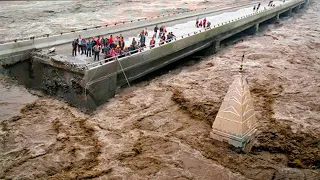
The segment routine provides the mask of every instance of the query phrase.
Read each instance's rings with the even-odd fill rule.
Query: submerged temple
[[[253,105],[253,101],[251,97],[247,82],[242,76],[237,76],[234,81],[231,85],[223,101],[218,113],[212,126],[212,132],[210,133],[210,137],[217,140],[227,142],[232,145],[244,149],[248,144],[253,139],[256,132],[256,128],[257,124],[254,110]]]

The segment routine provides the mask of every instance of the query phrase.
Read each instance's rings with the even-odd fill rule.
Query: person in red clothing
[[[109,44],[113,43],[113,39],[112,35],[110,35],[109,40]]]
[[[155,41],[153,36],[152,39],[150,42],[150,48],[151,48],[155,47]]]
[[[207,22],[206,18],[204,18],[203,22],[203,26],[205,29],[206,25],[206,20]]]
[[[109,40],[110,48],[113,48],[114,47],[114,43],[112,35],[110,35]]]
[[[114,57],[118,55],[116,52],[114,46],[109,52],[108,57]]]
[[[96,41],[98,46],[101,46],[100,37],[99,35]]]

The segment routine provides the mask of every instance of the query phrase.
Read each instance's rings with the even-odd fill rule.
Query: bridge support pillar
[[[257,24],[259,23],[255,24],[254,28],[255,32],[255,33],[259,32],[259,24]]]
[[[298,6],[294,7],[293,10],[295,13],[298,13],[299,9],[301,8],[299,4]]]
[[[221,41],[215,41],[213,44],[214,52],[215,52],[219,51],[220,47],[220,45]]]
[[[305,0],[305,4],[304,2],[300,7],[301,8],[306,8],[304,7],[308,6],[309,2],[309,0]]]
[[[284,11],[283,15],[288,16],[292,16],[292,8],[288,9],[285,13]]]
[[[277,22],[280,18],[280,14],[278,12],[275,19],[276,19]]]
[[[288,16],[292,16],[292,13],[293,9],[291,7],[288,12]]]
[[[248,35],[249,34],[252,35],[258,32],[259,30],[259,24],[258,23],[254,25],[247,30]]]

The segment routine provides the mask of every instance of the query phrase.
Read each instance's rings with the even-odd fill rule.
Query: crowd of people
[[[125,43],[122,35],[121,34],[115,38],[111,35],[110,34],[109,38],[104,38],[104,36],[98,36],[97,38],[93,37],[86,39],[87,38],[82,38],[81,35],[76,39],[72,42],[72,56],[76,56],[77,52],[82,55],[84,54],[88,57],[94,56],[94,61],[98,60],[99,62],[100,54],[101,53],[103,54],[105,59],[109,57],[112,57],[121,55],[125,55],[125,53],[135,49],[135,46],[131,46],[129,47],[125,46]]]
[[[88,57],[94,56],[94,61],[99,60],[101,52],[105,60],[106,59],[112,57],[123,57],[127,55],[133,54],[143,50],[147,46],[146,42],[148,35],[148,31],[146,27],[138,36],[139,40],[137,42],[136,38],[133,38],[131,44],[128,46],[126,46],[123,36],[121,34],[115,38],[111,35],[107,38],[104,38],[104,36],[98,36],[97,38],[93,37],[89,38],[82,38],[81,35],[76,39],[72,42],[72,56],[76,56],[78,51],[78,54],[85,55]],[[150,49],[155,47],[157,43],[155,39],[159,39],[159,46],[170,42],[177,37],[171,32],[167,32],[166,26],[162,26],[159,28],[157,24],[154,28],[154,33],[151,37],[149,44]],[[198,28],[210,28],[211,24],[205,17],[202,21],[197,17],[195,26]],[[258,5],[253,7],[253,11],[258,11],[262,3],[258,3]],[[272,0],[270,0],[268,6],[274,7],[275,5]],[[285,0],[282,1],[285,2]]]
[[[258,11],[261,5],[261,3],[257,3],[259,4],[256,6],[254,4],[253,11]],[[268,7],[275,7],[275,5],[273,1],[274,0],[270,0],[268,4]],[[283,0],[283,3],[285,3],[285,0]]]
[[[206,20],[208,19],[204,18],[204,19],[199,21],[199,17],[197,17],[196,20],[196,27],[199,28],[203,28],[201,27],[206,28],[210,28],[211,24],[212,23]]]
[[[104,36],[98,36],[97,38],[93,37],[89,38],[82,38],[81,35],[76,39],[72,42],[72,56],[77,56],[77,52],[81,55],[85,55],[88,57],[94,56],[94,61],[99,61],[101,53],[105,59],[113,57],[119,57],[119,58],[142,51],[146,46],[146,40],[148,36],[148,31],[146,27],[138,36],[139,40],[137,42],[136,38],[133,38],[131,44],[128,46],[126,46],[123,36],[121,34],[115,38],[111,35],[107,38],[104,38]],[[157,24],[154,29],[154,33],[150,41],[149,46],[150,44],[150,49],[156,47],[156,40],[158,36],[159,42],[159,46],[172,41],[176,36],[171,32],[167,32],[166,27],[162,25],[159,29]]]
[[[156,25],[154,29],[154,33],[151,41],[150,42],[150,47],[152,48],[154,47],[156,42],[155,39],[157,36],[159,40],[159,44],[160,46],[166,43],[170,42],[175,38],[177,37],[172,33],[174,32],[167,32],[167,30],[165,26],[161,26],[160,28]],[[159,30],[159,34],[158,32]],[[151,42],[152,40],[152,44]]]

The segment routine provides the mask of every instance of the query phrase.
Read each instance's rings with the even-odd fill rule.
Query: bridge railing
[[[270,8],[259,10],[249,14],[239,17],[230,20],[225,22],[214,24],[216,25],[211,25],[210,27],[197,30],[192,32],[186,33],[180,36],[172,38],[169,43],[168,40],[164,41],[166,43],[162,45],[159,45],[163,42],[162,40],[154,45],[149,45],[135,50],[129,51],[124,54],[126,54],[125,56],[121,55],[116,56],[107,58],[96,62],[90,63],[85,65],[86,69],[90,69],[97,66],[103,65],[109,63],[109,62],[117,59],[120,60],[125,57],[130,56],[137,54],[141,52],[147,51],[173,42],[196,34],[206,31],[210,29],[214,29],[227,24],[246,18],[253,16],[259,13],[273,9],[274,7],[270,7]],[[88,60],[93,58],[87,58],[84,60]],[[279,5],[275,7],[283,6],[282,5],[282,4]],[[80,63],[84,65],[86,63]]]
[[[201,8],[203,9],[186,10],[188,11],[181,12],[177,12],[159,15],[157,16],[146,18],[147,17],[140,18],[133,20],[120,21],[118,22],[101,25],[97,25],[90,27],[78,29],[75,29],[68,31],[61,32],[53,34],[48,33],[40,35],[35,35],[22,38],[11,39],[3,41],[0,41],[0,44],[2,44],[14,42],[32,40],[42,38],[48,38],[52,36],[62,35],[70,33],[82,32],[84,31],[96,29],[104,27],[108,27],[115,26],[123,24],[136,22],[165,17],[173,16],[179,14],[188,13],[186,12],[200,11],[208,9],[209,8]],[[253,2],[251,1],[247,0],[243,0],[239,2],[228,3],[224,5],[215,6],[212,8],[217,8],[222,7],[228,5],[242,5],[246,2]],[[259,0],[255,0],[257,1]]]

